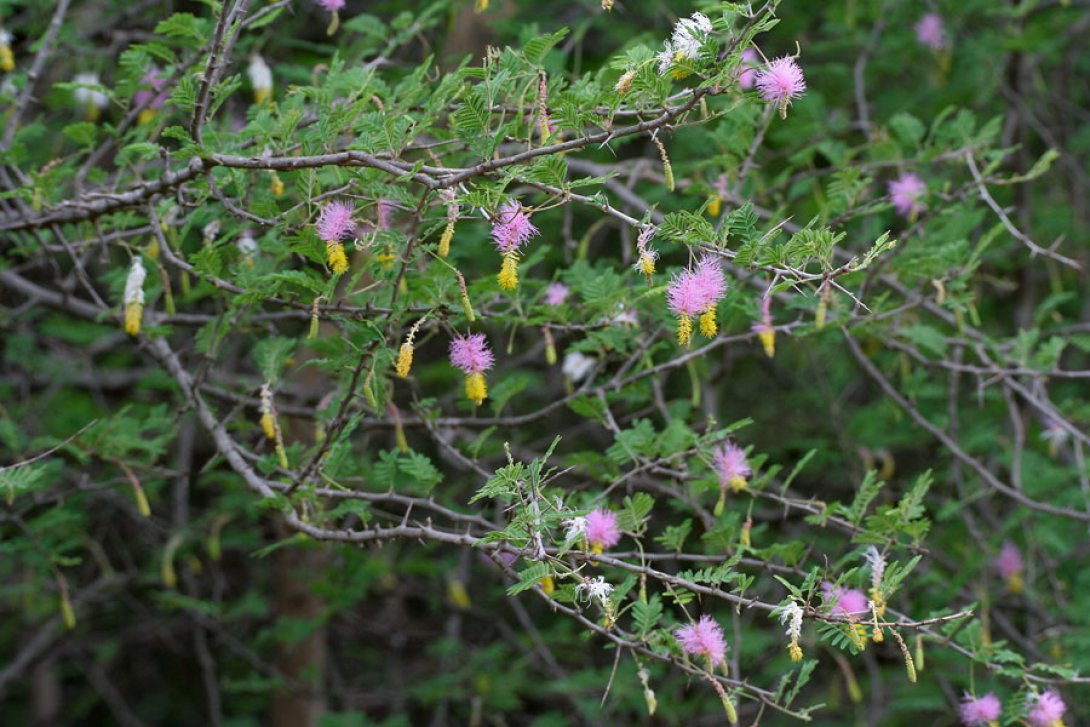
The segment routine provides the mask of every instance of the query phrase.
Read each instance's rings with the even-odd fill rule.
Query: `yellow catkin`
[[[497,277],[500,287],[506,290],[512,290],[517,287],[519,281],[518,276],[518,263],[516,254],[512,252],[504,254],[500,271]]]
[[[752,527],[752,520],[748,518],[743,525],[739,538],[739,545],[746,547],[752,547],[751,535]]]
[[[546,576],[539,581],[542,592],[546,595],[551,595],[555,590],[555,582],[551,576]]]
[[[261,414],[260,424],[267,439],[276,440],[276,429],[274,416],[270,411],[266,411]]]
[[[471,600],[463,583],[459,580],[451,580],[448,584],[448,596],[453,604],[461,610],[468,610],[471,605]]]
[[[655,263],[655,258],[650,254],[643,254],[640,258],[640,267],[641,271],[649,280],[656,270]]]
[[[767,357],[771,358],[774,357],[775,351],[775,331],[770,329],[766,330],[761,330],[758,335]]]
[[[1023,592],[1024,588],[1024,581],[1021,575],[1016,573],[1010,576],[1007,581],[1008,589],[1014,594],[1019,594]]]
[[[146,125],[152,122],[156,115],[155,109],[145,108],[138,114],[138,125]]]
[[[489,5],[489,0],[476,0],[475,5],[475,12],[479,13],[483,13],[488,9]]]
[[[138,302],[125,303],[124,312],[124,330],[131,336],[136,336],[140,331],[142,319],[143,305]]]
[[[620,78],[614,88],[617,93],[623,95],[630,91],[636,76],[636,71],[628,70]]]
[[[690,345],[692,333],[692,321],[690,317],[686,316],[682,316],[678,318],[677,333],[677,339],[680,346],[687,347]]]
[[[403,379],[408,377],[412,365],[414,352],[412,343],[404,342],[400,347],[395,369],[398,376]]]
[[[272,88],[254,88],[254,94],[255,104],[262,105],[271,99],[272,93]]]
[[[789,654],[791,661],[797,663],[801,661],[803,657],[803,651],[797,642],[793,642],[788,645]]]
[[[664,145],[656,136],[652,140],[658,148],[663,166],[663,171],[667,188],[672,193],[675,189],[675,180],[671,164]]]
[[[445,258],[449,255],[452,240],[455,229],[455,223],[449,220],[440,238],[437,252],[440,257]]]
[[[711,195],[709,199],[709,203],[707,210],[710,216],[717,217],[721,214],[721,198],[717,195]]]
[[[346,272],[348,268],[348,264],[344,246],[339,242],[327,243],[327,257],[330,268],[334,274],[340,275]]]
[[[716,316],[716,308],[712,307],[702,313],[699,319],[699,326],[700,332],[704,337],[713,338],[716,334],[718,330]]]
[[[729,485],[735,493],[745,490],[747,486],[747,481],[744,477],[738,476],[734,476],[729,481]]]
[[[472,373],[466,376],[465,388],[466,394],[469,399],[479,406],[487,397],[487,388],[485,379],[483,373]]]
[[[0,70],[7,72],[13,71],[15,67],[13,52],[10,46],[4,45],[0,47]]]
[[[270,173],[271,180],[270,182],[272,194],[276,197],[284,195],[285,187],[284,183],[275,170],[270,172]]]
[[[145,250],[145,253],[148,258],[152,260],[157,260],[160,253],[160,245],[157,237],[153,236],[150,240]]]

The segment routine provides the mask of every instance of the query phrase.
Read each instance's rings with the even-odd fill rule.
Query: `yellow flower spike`
[[[512,290],[518,286],[518,259],[516,253],[512,252],[504,253],[502,261],[501,268],[497,278],[500,287],[506,290]]]
[[[716,314],[716,308],[713,306],[702,313],[699,319],[700,334],[707,338],[714,338],[718,330]]]
[[[797,642],[791,642],[788,647],[789,655],[792,662],[799,663],[803,658],[803,651]]]
[[[346,272],[348,268],[348,262],[344,246],[339,242],[327,243],[327,257],[330,268],[334,274],[340,275]]]
[[[274,169],[270,173],[270,184],[272,193],[275,197],[279,197],[283,195],[285,190],[285,184]]]
[[[406,341],[400,347],[395,369],[398,376],[403,379],[408,377],[412,365],[414,352],[412,343]]]
[[[479,14],[484,12],[488,9],[489,5],[489,0],[476,0],[475,5],[475,12]]]
[[[466,376],[465,386],[466,396],[477,405],[480,406],[487,397],[487,388],[485,379],[483,373],[473,373]]]
[[[752,519],[747,517],[746,521],[744,522],[742,530],[739,537],[739,546],[752,547],[751,541]]]
[[[682,316],[678,318],[677,333],[678,344],[683,347],[689,347],[692,335],[692,321],[690,317],[686,316]]]
[[[602,555],[604,552],[604,545],[600,542],[595,541],[591,543],[591,552],[596,555]]]
[[[440,238],[437,253],[439,257],[446,258],[450,252],[451,243],[455,229],[455,223],[449,220]]]
[[[7,72],[13,71],[15,66],[13,52],[10,46],[4,45],[0,47],[0,70]]]
[[[1019,573],[1015,573],[1008,578],[1007,583],[1008,588],[1013,594],[1017,595],[1022,593],[1024,589],[1024,581],[1022,575]]]
[[[471,600],[464,585],[460,580],[455,579],[448,582],[448,596],[453,604],[461,610],[468,610],[471,605]]]
[[[758,335],[761,343],[768,358],[773,358],[775,354],[775,331],[771,329],[768,329],[759,331]]]
[[[152,122],[156,115],[155,109],[145,108],[138,114],[138,125],[146,125]]]
[[[139,302],[125,303],[124,318],[124,330],[131,336],[135,336],[139,334],[142,320],[143,304]]]
[[[640,266],[641,272],[648,278],[649,284],[651,278],[654,274],[656,272],[655,259],[651,254],[645,254],[640,257]]]
[[[735,493],[738,493],[746,489],[747,485],[747,479],[741,476],[735,476],[730,479],[728,484]]]
[[[714,194],[709,197],[709,204],[707,208],[708,214],[713,217],[718,217],[721,212],[721,198],[716,194]]]
[[[554,579],[550,576],[546,576],[540,580],[539,583],[544,594],[548,596],[553,594],[555,590],[555,584]]]
[[[260,424],[267,439],[276,440],[275,421],[274,417],[270,410],[262,413],[260,421]]]

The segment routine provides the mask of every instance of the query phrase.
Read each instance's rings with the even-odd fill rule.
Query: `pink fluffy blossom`
[[[704,613],[697,623],[683,626],[675,630],[674,634],[686,653],[708,657],[714,666],[724,662],[726,650],[726,644],[722,628],[709,616]]]
[[[888,192],[896,211],[904,217],[908,217],[921,211],[924,207],[921,201],[926,195],[927,188],[925,182],[916,174],[909,172],[904,172],[896,179],[889,182],[888,187]]]
[[[1066,705],[1060,696],[1056,691],[1050,690],[1038,695],[1031,695],[1027,701],[1028,712],[1027,717],[1028,721],[1032,727],[1059,727],[1063,716],[1066,711]]]
[[[585,535],[588,542],[602,549],[613,547],[620,541],[621,533],[618,525],[617,516],[612,510],[597,508],[589,513],[586,517]]]
[[[451,363],[468,375],[473,374],[479,374],[492,368],[494,361],[494,356],[489,347],[484,334],[478,333],[465,336],[457,336],[451,342],[449,351]]]
[[[142,106],[146,104],[146,108],[154,110],[161,107],[169,97],[168,93],[163,90],[166,84],[166,80],[158,68],[151,67],[141,80],[141,90],[136,91],[133,96],[133,102],[135,106]]]
[[[492,231],[492,237],[500,252],[505,254],[514,252],[531,238],[537,235],[539,231],[530,221],[529,217],[517,201],[509,201],[500,206]]]
[[[723,488],[731,485],[733,480],[740,478],[744,481],[752,472],[744,449],[731,441],[727,441],[713,450],[713,467],[719,479],[720,484]]]
[[[786,115],[786,107],[792,100],[801,96],[806,90],[806,83],[801,69],[793,58],[785,56],[771,61],[768,66],[758,72],[755,83],[762,97],[767,101],[779,107],[782,115]]]
[[[753,88],[757,81],[758,72],[756,67],[759,62],[758,54],[753,48],[747,48],[742,52],[741,57],[742,62],[740,70],[737,77],[739,85],[742,89],[747,90]]]
[[[931,12],[922,16],[915,26],[916,37],[919,42],[935,50],[942,50],[946,44],[946,35],[942,18],[938,13]]]
[[[1023,559],[1021,554],[1017,547],[1010,541],[1005,541],[995,562],[995,566],[1003,579],[1008,580],[1021,574],[1024,567]]]
[[[981,697],[976,698],[966,692],[959,707],[960,714],[963,724],[967,727],[981,727],[997,721],[1001,715],[1002,707],[1000,700],[992,693],[988,693]]]
[[[328,12],[337,12],[341,10],[345,7],[345,0],[315,0],[316,4],[318,5]]]
[[[549,285],[546,290],[545,302],[549,305],[554,306],[562,305],[566,300],[569,293],[569,287],[563,283],[559,282],[554,282]]]
[[[726,282],[718,262],[711,258],[703,258],[695,269],[686,270],[676,275],[669,285],[667,292],[668,307],[677,315],[690,317],[698,315],[712,307],[726,294]]]
[[[352,203],[337,200],[329,203],[322,208],[316,227],[317,233],[321,240],[328,243],[337,242],[346,238],[355,227],[352,217],[354,208]]]
[[[825,583],[822,587],[824,597],[832,615],[845,616],[851,618],[858,617],[868,611],[868,598],[862,591],[855,589],[848,589],[841,587],[835,587],[830,583]]]

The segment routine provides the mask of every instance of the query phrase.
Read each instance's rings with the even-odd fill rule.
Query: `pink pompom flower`
[[[326,243],[338,242],[346,238],[354,230],[355,224],[352,219],[354,208],[353,203],[336,200],[329,203],[322,208],[316,226],[318,237]]]
[[[462,370],[466,377],[465,386],[466,397],[479,406],[487,397],[487,389],[484,373],[494,365],[494,356],[489,347],[484,334],[478,333],[465,336],[456,336],[451,342],[449,351],[451,364]]]
[[[518,286],[518,252],[520,247],[540,232],[530,221],[530,217],[517,201],[511,200],[502,205],[496,215],[491,234],[494,242],[503,256],[503,260],[498,278],[499,287],[510,290]]]
[[[1062,717],[1066,711],[1066,705],[1058,693],[1054,690],[1050,690],[1038,695],[1030,695],[1027,701],[1027,719],[1032,727],[1063,727]]]
[[[746,48],[741,55],[741,68],[737,76],[739,86],[744,90],[748,90],[753,88],[757,82],[759,58],[757,52],[751,48]]]
[[[946,35],[942,18],[938,13],[931,12],[922,16],[915,26],[917,41],[937,51],[942,50],[946,45]]]
[[[896,211],[901,215],[907,218],[913,218],[925,208],[921,201],[926,196],[927,188],[925,182],[916,174],[909,172],[904,172],[896,179],[889,182],[888,187],[888,193]]]
[[[695,268],[683,271],[673,278],[667,289],[667,302],[670,309],[678,318],[678,343],[683,346],[688,346],[691,341],[693,316],[700,316],[700,332],[709,339],[717,333],[716,310],[717,303],[725,295],[727,286],[721,267],[714,258],[704,257]]]
[[[867,596],[861,591],[857,589],[848,589],[825,582],[822,587],[823,595],[832,615],[843,616],[853,619],[853,620],[866,613],[869,609]]]
[[[751,475],[752,470],[745,452],[742,447],[728,440],[713,450],[713,467],[718,477],[721,489],[731,487],[735,492],[739,492],[746,487],[746,480]]]
[[[563,283],[559,282],[554,282],[549,285],[546,290],[545,301],[549,306],[559,306],[564,304],[569,293],[569,287]]]
[[[999,720],[1002,710],[1001,701],[992,693],[988,693],[978,698],[974,697],[966,692],[959,707],[961,719],[965,727],[987,727]]]
[[[607,548],[615,546],[620,540],[621,534],[616,513],[610,510],[602,508],[597,508],[586,515],[585,520],[585,536],[591,547],[593,553],[601,554]]]
[[[323,8],[325,10],[332,13],[334,12],[338,12],[345,7],[345,0],[315,0],[316,4]]]
[[[700,617],[697,623],[683,626],[674,631],[674,635],[686,653],[706,657],[713,666],[721,665],[725,661],[726,645],[723,629],[709,615],[705,614]]]
[[[786,118],[787,108],[792,100],[802,96],[806,90],[806,84],[803,73],[794,58],[784,56],[771,61],[767,66],[759,71],[755,83],[761,95],[766,101],[779,107],[781,118]]]

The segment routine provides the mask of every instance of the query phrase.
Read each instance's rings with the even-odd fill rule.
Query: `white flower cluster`
[[[565,541],[571,541],[577,538],[581,537],[585,534],[587,525],[585,516],[577,516],[564,520],[560,523],[566,528]]]
[[[695,60],[698,56],[700,47],[705,37],[712,32],[712,26],[710,21],[703,13],[696,12],[689,18],[679,20],[674,29],[671,40],[664,42],[665,48],[658,54],[659,66],[659,74],[664,75],[675,61],[686,59]]]
[[[124,293],[124,302],[126,305],[133,304],[138,304],[142,305],[144,302],[144,292],[143,288],[146,278],[146,270],[140,258],[136,257],[134,259],[127,278]]]
[[[801,629],[803,617],[803,610],[796,601],[792,601],[781,610],[779,615],[781,624],[787,624],[787,629],[786,633],[789,637],[792,643],[797,643],[801,636]]]
[[[77,104],[87,108],[104,109],[109,105],[109,97],[101,91],[91,88],[77,88],[72,91]],[[73,82],[86,86],[101,86],[100,76],[93,72],[79,73],[73,78]]]
[[[875,546],[870,545],[864,553],[864,557],[871,571],[871,578],[872,586],[875,591],[879,589],[886,565],[886,559],[878,550]]]
[[[610,584],[606,582],[603,576],[599,576],[594,579],[584,576],[583,583],[576,587],[577,596],[585,595],[588,600],[598,599],[603,608],[607,608],[609,597],[614,587]]]

